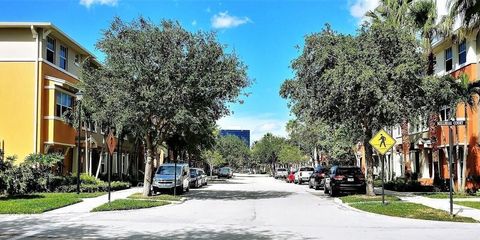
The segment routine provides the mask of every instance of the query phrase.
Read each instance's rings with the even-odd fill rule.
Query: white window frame
[[[466,64],[467,60],[467,45],[466,40],[464,40],[458,44],[458,57],[459,65],[463,65]],[[464,54],[465,56],[464,58],[465,60],[462,64],[461,59],[461,55]],[[464,49],[462,50],[461,51],[461,46],[464,45]]]
[[[46,45],[46,57],[47,61],[53,63],[51,64],[55,64],[56,56],[56,40],[54,38],[47,36]],[[53,55],[53,57],[52,61],[49,61],[48,58],[48,52],[51,51]],[[53,49],[49,47],[49,42],[51,41],[53,45]]]
[[[73,106],[74,97],[62,91],[56,91],[55,94],[55,114],[54,112],[55,117],[63,117],[63,113],[67,110],[72,110]],[[71,106],[66,105],[61,102],[62,96],[63,95],[65,95],[71,98]],[[60,110],[61,116],[58,116],[57,109],[57,105],[61,106],[60,107]],[[60,95],[60,103],[58,100],[58,95]],[[65,107],[65,111],[64,109]]]
[[[452,71],[454,69],[453,60],[453,51],[452,47],[448,47],[450,48],[445,49],[445,68],[446,72]],[[450,61],[451,61],[451,68],[449,69],[447,69],[447,62]],[[448,56],[447,52],[450,52],[450,58],[448,58]]]
[[[60,45],[59,60],[59,67],[67,71],[68,69],[68,48],[62,45]],[[62,67],[62,59],[64,62],[64,67]],[[62,56],[62,53],[64,49],[64,52],[65,56]]]

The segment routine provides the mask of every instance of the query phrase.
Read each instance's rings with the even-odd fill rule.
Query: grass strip
[[[171,203],[164,201],[150,200],[128,199],[118,199],[108,203],[106,203],[93,209],[92,212],[106,211],[125,210],[140,209],[145,208],[149,208],[166,205]]]
[[[37,214],[49,211],[77,203],[82,201],[82,198],[91,198],[100,196],[106,194],[103,192],[96,192],[94,193],[81,193],[77,195],[76,193],[41,193],[28,195],[16,196],[4,196],[0,197],[0,214]]]
[[[368,202],[375,202],[382,201],[382,196],[376,196],[358,195],[347,195],[349,196],[344,196],[339,198],[345,203],[349,203]],[[395,196],[385,195],[385,200],[389,202],[396,201],[400,201],[400,199],[399,198]]]
[[[436,199],[448,199],[449,197],[449,193],[445,193],[441,192],[443,193],[428,193],[420,194],[421,196]],[[453,196],[454,200],[456,198],[480,198],[480,195],[474,195],[462,194],[454,193]]]
[[[443,221],[461,222],[472,223],[476,223],[477,221],[471,218],[467,217],[457,216],[452,218],[446,211],[436,209],[432,208],[419,204],[399,201],[395,201],[383,206],[382,203],[377,202],[365,203],[353,203],[349,206],[368,212],[390,216],[393,216],[407,218],[428,220]]]
[[[180,196],[176,196],[165,194],[149,196],[145,197],[142,193],[134,193],[127,198],[132,199],[137,199],[152,200],[171,201],[180,201],[181,199],[181,197]]]
[[[464,201],[456,201],[453,203],[460,205],[472,208],[479,209],[480,209],[480,202]]]

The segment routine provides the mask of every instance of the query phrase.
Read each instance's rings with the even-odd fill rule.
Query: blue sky
[[[299,53],[295,46],[302,46],[304,35],[320,31],[325,23],[330,23],[335,30],[346,33],[353,33],[366,10],[372,9],[378,4],[378,0],[303,0],[299,1],[287,0],[233,0],[223,1],[191,0],[187,1],[177,0],[21,0],[1,0],[0,21],[44,21],[53,23],[78,42],[101,58],[101,54],[93,46],[101,34],[101,30],[107,28],[113,17],[118,16],[127,21],[142,15],[157,23],[162,19],[171,19],[179,21],[189,31],[212,30],[217,32],[219,41],[227,45],[230,52],[234,50],[248,67],[249,77],[255,81],[247,91],[251,93],[244,103],[230,106],[234,113],[218,122],[222,128],[251,129],[253,142],[267,132],[285,136],[285,124],[290,118],[287,102],[278,95],[280,85],[284,80],[294,76],[289,64]]]

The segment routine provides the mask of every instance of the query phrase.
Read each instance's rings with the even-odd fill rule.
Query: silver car
[[[176,188],[176,192],[181,194],[185,191],[188,192],[190,185],[190,170],[188,164],[176,164],[176,172],[174,163],[166,163],[168,164],[163,164],[159,166],[156,172],[154,177],[152,186],[154,192],[159,192],[162,190],[172,190]]]

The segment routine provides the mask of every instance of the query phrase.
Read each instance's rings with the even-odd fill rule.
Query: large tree
[[[282,148],[286,140],[286,139],[282,137],[276,136],[270,133],[267,133],[259,140],[253,145],[252,150],[252,157],[256,162],[264,164],[268,164],[272,173],[276,172],[275,171],[275,167],[279,160],[279,155]]]
[[[133,134],[142,138],[147,151],[146,156],[144,187],[144,195],[150,195],[153,156],[156,147],[171,137],[186,132],[197,133],[204,122],[212,122],[229,113],[227,103],[236,101],[243,88],[249,85],[245,67],[236,54],[225,52],[225,46],[219,43],[214,33],[202,32],[190,33],[181,27],[177,22],[163,21],[157,25],[141,17],[130,22],[125,22],[118,18],[114,19],[109,28],[103,31],[101,38],[95,46],[106,56],[102,66],[86,62],[84,66],[83,77],[86,104],[93,110],[93,118],[98,121],[111,123],[120,131],[127,128]],[[185,124],[192,127],[185,131]]]
[[[227,165],[233,168],[238,168],[248,166],[249,162],[250,154],[250,150],[246,143],[238,137],[231,135],[225,135],[227,136],[222,136],[218,138],[216,142],[215,149],[217,151],[221,154]]]
[[[281,95],[289,99],[294,113],[305,112],[314,117],[333,125],[340,123],[349,126],[362,129],[361,139],[365,147],[367,184],[367,194],[374,195],[373,188],[373,167],[372,148],[368,142],[371,138],[374,131],[386,126],[391,126],[398,122],[406,116],[416,115],[423,95],[421,87],[422,80],[421,76],[423,63],[418,43],[412,34],[403,29],[394,27],[388,24],[376,24],[362,27],[357,36],[344,35],[335,32],[328,26],[320,33],[307,36],[302,54],[293,62],[292,66],[295,71],[295,78],[286,81],[282,86]]]

